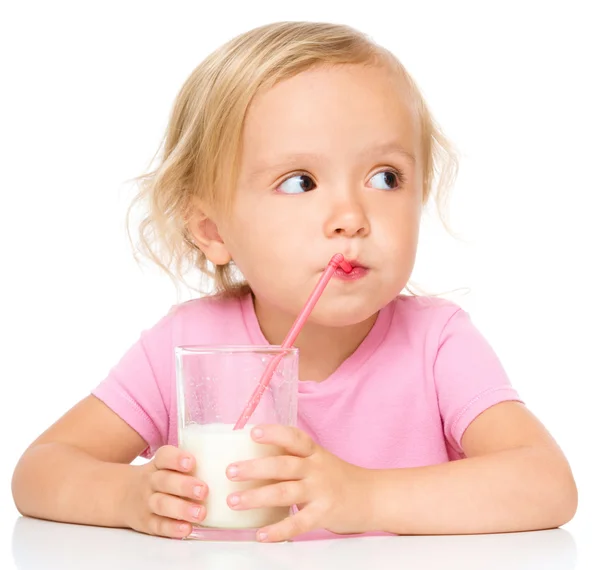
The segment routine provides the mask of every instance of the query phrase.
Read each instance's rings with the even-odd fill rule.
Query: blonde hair
[[[160,155],[157,167],[134,179],[139,190],[128,211],[128,222],[135,207],[142,205],[144,216],[139,226],[139,240],[136,249],[156,263],[177,282],[184,282],[189,269],[196,269],[214,280],[215,293],[234,294],[244,282],[237,277],[234,264],[213,267],[191,240],[186,227],[193,200],[198,200],[208,212],[229,207],[237,180],[243,123],[249,105],[258,91],[316,66],[345,64],[388,65],[399,74],[406,84],[420,126],[423,187],[423,203],[427,204],[433,193],[434,180],[437,175],[436,203],[445,227],[450,231],[444,218],[445,202],[456,175],[458,164],[456,153],[435,122],[416,84],[395,56],[352,27],[326,23],[300,22],[281,22],[258,27],[236,37],[209,55],[188,77],[176,98],[164,138],[152,162]]]

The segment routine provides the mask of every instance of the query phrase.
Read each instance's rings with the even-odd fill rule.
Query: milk
[[[231,509],[227,503],[227,497],[232,493],[262,486],[274,482],[265,480],[257,481],[233,482],[227,478],[226,469],[232,463],[258,458],[285,454],[283,450],[277,446],[262,444],[253,441],[250,434],[252,427],[248,425],[239,430],[233,430],[234,424],[210,424],[204,425],[192,424],[185,427],[181,435],[179,447],[191,453],[196,459],[195,477],[207,484],[208,494],[204,503],[207,515],[201,525],[205,527],[229,529],[257,528],[277,522],[289,515],[289,507],[275,507],[261,508],[239,511]]]

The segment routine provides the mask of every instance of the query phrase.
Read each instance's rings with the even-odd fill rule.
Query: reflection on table
[[[534,569],[563,570],[576,568],[576,544],[571,534],[563,529],[523,533],[458,536],[403,536],[342,538],[275,544],[184,541],[147,536],[133,531],[57,523],[22,517],[17,519],[13,532],[12,547],[14,560],[19,570],[59,570],[156,569],[248,570],[329,569],[343,563],[345,570],[372,568],[378,570],[394,569],[495,570],[530,570]]]

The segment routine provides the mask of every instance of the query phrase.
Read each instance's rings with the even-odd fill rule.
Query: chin
[[[311,315],[311,321],[315,324],[327,327],[346,327],[356,325],[365,321],[374,316],[380,310],[381,306],[363,302],[345,299],[343,300],[335,300],[338,302],[326,302],[321,305],[317,304]]]

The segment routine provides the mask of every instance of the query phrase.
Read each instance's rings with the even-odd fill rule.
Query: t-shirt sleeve
[[[462,437],[466,429],[475,418],[491,406],[504,401],[522,401],[516,391],[512,386],[498,357],[485,338],[473,324],[468,314],[459,308],[450,318],[441,332],[434,367],[434,375],[445,436],[451,447],[460,455],[464,455],[461,443]]]
[[[173,358],[171,324],[171,318],[169,314],[151,328],[142,332],[137,342],[131,346],[116,365],[110,371],[107,377],[91,393],[102,401],[134,429],[149,445],[140,455],[146,458],[152,457],[158,448],[168,442],[169,410],[171,391]]]

